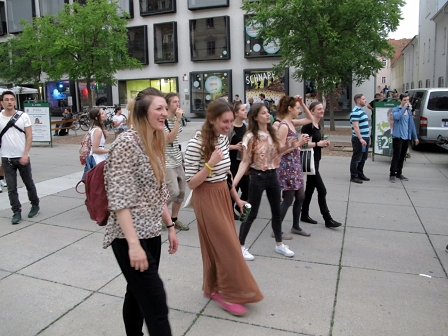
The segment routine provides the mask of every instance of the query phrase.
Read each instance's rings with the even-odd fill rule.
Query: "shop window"
[[[128,41],[127,45],[129,56],[137,59],[144,65],[148,64],[148,52],[147,25],[142,26],[128,27]]]
[[[175,13],[176,11],[176,1],[174,0],[139,0],[140,10],[140,15],[142,16],[146,16],[167,13]]]
[[[190,44],[191,60],[194,61],[221,60],[226,60],[230,59],[230,45],[229,16],[223,16],[219,17],[207,18],[192,20],[190,20]]]
[[[223,7],[229,7],[229,0],[188,0],[188,9],[190,10],[194,10],[210,8]]]
[[[264,40],[258,37],[260,26],[259,24],[251,20],[251,15],[244,15],[244,25],[245,47],[245,51],[244,58],[251,58],[281,56],[279,55],[280,49],[280,43],[279,39],[275,39],[275,40],[268,43]]]
[[[190,90],[191,94],[190,105],[190,112],[197,114],[205,114],[206,111],[209,104],[216,99],[222,97],[227,100],[232,97],[231,82],[232,84],[231,70],[225,70],[221,71],[195,72],[190,72]]]
[[[64,5],[69,3],[69,1],[67,0],[39,0],[40,14],[42,16],[51,15],[55,15],[59,13],[64,7]]]
[[[352,98],[352,91],[350,82],[342,82],[335,85],[331,99],[333,99],[333,107],[335,112],[350,112],[351,108]],[[322,100],[320,96],[321,93],[316,89],[316,82],[309,80],[304,81],[305,93],[304,91],[305,102],[308,107],[313,102]],[[325,106],[325,110],[329,112],[330,104],[330,96],[328,93],[324,96]]]
[[[438,80],[438,86],[439,88],[444,87],[444,77],[439,77]]]
[[[119,99],[119,103],[123,105],[127,104],[130,100],[134,98],[139,92],[149,87],[155,88],[165,93],[174,92],[178,92],[178,77],[170,77],[166,78],[155,78],[134,80],[122,81],[118,81]]]
[[[430,79],[426,79],[425,84],[425,88],[430,88]]]
[[[259,94],[264,94],[266,99],[269,101],[271,111],[276,111],[280,100],[283,95],[288,95],[289,91],[288,83],[289,73],[287,69],[280,75],[274,73],[273,69],[245,69],[244,72],[244,102],[247,103],[251,97],[255,103],[262,102]]]
[[[92,106],[112,106],[112,95],[111,86],[106,84],[95,82],[91,82],[92,99],[92,103],[91,101]],[[87,85],[85,80],[80,80],[82,81],[78,81],[78,87],[80,103],[83,108],[89,105]]]
[[[6,13],[5,4],[4,2],[0,2],[0,21],[1,19],[0,26],[0,35],[5,35],[7,32],[7,28]]]
[[[34,0],[15,0],[13,1],[9,1],[6,3],[7,9],[7,18],[8,29],[9,33],[18,33],[23,30],[23,26],[19,22],[23,19],[29,22],[36,16],[35,9],[35,4]]]
[[[154,24],[154,63],[158,64],[161,63],[174,63],[178,62],[177,35],[177,22],[168,22],[166,23]]]

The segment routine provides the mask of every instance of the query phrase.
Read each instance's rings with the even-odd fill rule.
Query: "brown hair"
[[[403,94],[400,94],[399,99],[400,101],[404,99],[402,98],[409,97],[409,94],[405,93],[401,93]]]
[[[168,93],[165,95],[165,99],[168,105],[169,104],[170,104],[171,99],[175,97],[178,97],[179,99],[179,95],[180,94],[176,93],[170,92],[172,93]]]
[[[356,104],[358,100],[361,99],[362,96],[365,96],[362,94],[356,94],[354,97],[354,101]]]
[[[276,116],[280,119],[284,119],[285,116],[288,115],[289,112],[288,107],[295,107],[295,106],[298,101],[296,98],[289,96],[283,96],[280,100],[278,110],[277,108]]]
[[[316,108],[317,105],[322,104],[323,106],[323,103],[319,101],[315,101],[311,103],[309,107],[309,110],[312,111]]]
[[[230,111],[234,114],[234,112],[232,108],[227,102],[222,99],[217,99],[208,105],[206,115],[206,119],[201,129],[202,145],[201,149],[205,162],[209,160],[212,154],[215,149],[215,144],[217,137],[215,134],[211,121],[214,121],[218,118],[223,114]]]
[[[232,109],[234,113],[236,113],[240,107],[240,105],[245,105],[240,101],[234,101],[232,104]]]
[[[90,128],[99,127],[103,132],[104,133],[105,128],[103,123],[100,117],[100,115],[102,108],[91,108],[89,112],[90,124]]]
[[[154,97],[158,97],[165,98],[164,94],[160,91],[152,87],[148,87],[138,93],[134,99],[130,101],[127,107],[129,111],[129,120],[131,125],[137,132],[142,140],[144,149],[146,154],[149,158],[150,163],[160,187],[165,178],[165,147],[166,147],[164,131],[162,130],[154,130],[149,123],[147,114]]]
[[[259,127],[258,122],[254,119],[256,118],[263,107],[267,109],[266,105],[263,103],[256,103],[251,106],[251,107],[248,114],[248,119],[249,123],[247,133],[251,132],[253,134],[255,143],[258,139],[258,135]],[[270,122],[267,126],[268,131],[277,149],[280,147],[280,143],[276,135],[276,132]]]

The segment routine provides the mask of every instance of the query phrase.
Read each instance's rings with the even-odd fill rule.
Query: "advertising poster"
[[[245,102],[248,102],[248,98],[253,98],[255,103],[262,102],[258,95],[264,94],[266,99],[269,101],[271,110],[275,111],[282,96],[288,95],[288,85],[287,81],[288,75],[287,69],[281,76],[275,74],[272,69],[252,69],[250,70],[244,70],[245,90]]]
[[[32,125],[33,142],[51,142],[51,131],[50,114],[49,103],[43,102],[45,103],[24,103],[24,112],[28,114],[30,118]]]
[[[375,105],[373,121],[373,155],[392,156],[392,136],[393,124],[392,109],[400,103],[398,102],[376,102]]]
[[[245,58],[265,57],[280,56],[280,39],[277,38],[269,42],[266,41],[259,37],[259,32],[262,27],[261,24],[251,19],[251,15],[244,15],[245,39]]]

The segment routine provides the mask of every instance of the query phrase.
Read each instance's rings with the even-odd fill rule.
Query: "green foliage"
[[[280,41],[282,59],[276,66],[276,71],[280,72],[286,67],[295,67],[293,77],[301,81],[310,79],[316,81],[319,92],[327,92],[334,89],[336,84],[346,80],[358,85],[372,76],[383,66],[378,57],[392,57],[393,49],[387,41],[388,32],[394,31],[398,26],[404,0],[398,0],[268,0],[250,1],[246,0],[241,7],[249,13],[254,15],[253,19],[262,25],[260,36],[269,41],[279,37]]]
[[[9,40],[21,50],[26,50],[22,57],[36,70],[41,70],[51,79],[57,80],[65,76],[72,80],[86,80],[90,98],[91,96],[90,85],[94,80],[101,83],[112,84],[116,83],[115,73],[119,70],[137,68],[141,68],[140,62],[133,58],[129,57],[126,45],[128,41],[126,24],[126,19],[121,17],[117,13],[118,6],[116,2],[111,3],[107,0],[87,0],[85,5],[74,3],[66,6],[57,15],[34,18],[32,22],[21,22],[24,26],[23,33]],[[15,72],[16,78],[20,76],[19,68],[15,66],[10,68],[11,72]],[[1,53],[4,48],[0,48]]]

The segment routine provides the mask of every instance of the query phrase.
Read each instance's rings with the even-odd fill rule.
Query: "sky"
[[[389,38],[393,39],[412,38],[418,34],[419,12],[418,10],[419,8],[419,0],[406,0],[406,3],[404,7],[402,7],[402,15],[403,19],[400,22],[400,24],[396,31],[389,34]]]

